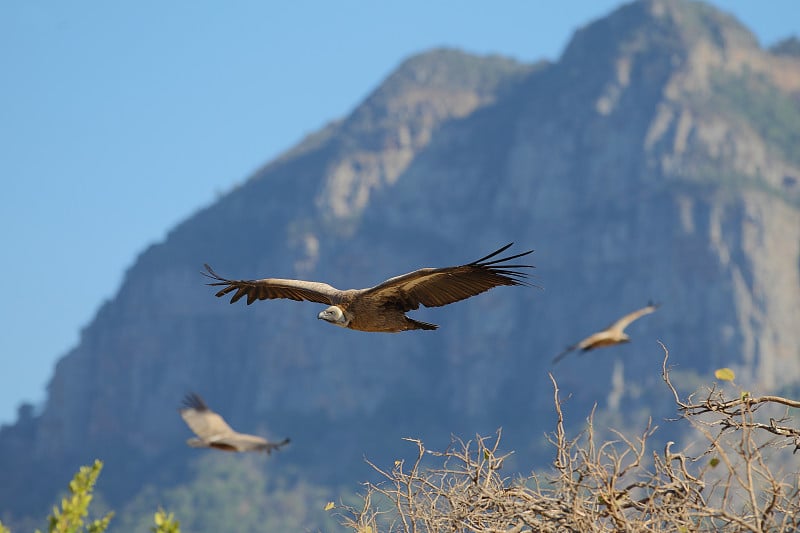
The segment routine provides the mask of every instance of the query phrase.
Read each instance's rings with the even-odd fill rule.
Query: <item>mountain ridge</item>
[[[369,474],[361,459],[392,460],[401,437],[418,436],[445,444],[450,434],[492,433],[500,425],[517,456],[508,468],[542,456],[541,436],[552,417],[547,363],[562,347],[653,298],[664,306],[632,328],[633,345],[567,361],[553,371],[562,389],[573,394],[568,408],[582,417],[595,401],[614,414],[622,401],[659,410],[660,339],[671,349],[673,361],[700,377],[721,366],[733,366],[743,384],[778,389],[800,383],[799,340],[792,320],[800,311],[800,279],[799,166],[781,145],[800,133],[800,126],[789,120],[774,134],[737,106],[749,84],[781,98],[749,97],[750,107],[769,99],[797,112],[798,62],[766,52],[739,23],[701,3],[648,0],[629,4],[578,31],[558,62],[523,65],[507,59],[440,50],[408,59],[347,116],[330,124],[170,231],[165,241],[145,249],[128,271],[117,295],[101,307],[76,347],[58,362],[42,414],[22,413],[17,425],[0,428],[0,467],[14,470],[11,480],[34,496],[0,488],[0,499],[27,513],[48,500],[74,464],[105,456],[116,480],[107,488],[110,501],[126,501],[144,482],[145,464],[176,474],[185,471],[185,432],[175,411],[184,392],[197,390],[236,426],[262,421],[267,434],[292,437],[292,446],[268,464],[276,472],[299,471],[331,484],[352,483]],[[319,323],[314,304],[274,301],[232,306],[215,298],[199,272],[204,261],[228,277],[303,277],[345,288],[366,286],[416,268],[469,262],[510,241],[522,249],[534,248],[535,279],[545,290],[501,288],[446,308],[415,310],[412,317],[440,324],[440,331],[382,335],[359,334]],[[59,465],[50,485],[32,483],[53,465]],[[324,451],[341,451],[332,462]]]

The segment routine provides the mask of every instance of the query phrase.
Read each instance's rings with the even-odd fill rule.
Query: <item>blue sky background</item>
[[[169,229],[309,133],[348,113],[406,57],[435,47],[450,46],[481,54],[498,53],[530,62],[543,58],[556,60],[575,29],[611,12],[621,2],[602,0],[573,0],[557,4],[530,0],[435,2],[417,0],[389,3],[363,0],[276,2],[241,0],[227,3],[198,0],[112,2],[97,0],[50,1],[0,2],[0,175],[3,202],[0,211],[0,267],[3,297],[0,304],[0,423],[11,422],[21,401],[42,402],[56,361],[78,342],[80,329],[89,323],[100,304],[114,295],[126,270],[148,244],[162,240]],[[738,17],[766,45],[800,31],[800,5],[794,0],[719,0],[713,3]]]

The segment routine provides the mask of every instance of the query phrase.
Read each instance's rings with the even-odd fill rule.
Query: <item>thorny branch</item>
[[[778,436],[789,437],[794,447],[793,453],[800,450],[800,428],[782,425],[790,420],[788,416],[777,419],[770,417],[768,423],[758,422],[753,418],[753,414],[761,407],[767,405],[781,405],[793,408],[800,408],[800,401],[793,400],[774,395],[754,396],[744,392],[738,398],[730,399],[725,398],[723,392],[713,387],[708,390],[704,399],[695,402],[693,394],[685,401],[680,400],[678,393],[671,381],[667,367],[668,352],[665,346],[661,344],[665,352],[665,356],[662,366],[662,377],[666,384],[673,394],[678,411],[682,418],[688,418],[699,420],[701,415],[716,412],[717,416],[707,425],[719,425],[723,431],[729,429],[745,430],[758,429]],[[788,444],[788,440],[783,442],[784,446]]]
[[[794,451],[800,448],[800,432],[787,416],[760,421],[756,416],[760,406],[800,407],[800,402],[776,396],[752,396],[743,393],[737,398],[726,398],[723,391],[711,387],[702,400],[682,399],[669,377],[668,350],[663,346],[662,378],[673,395],[679,418],[688,421],[700,437],[703,445],[675,452],[671,441],[660,451],[648,451],[648,443],[656,429],[651,422],[634,438],[616,432],[617,441],[598,442],[593,427],[594,411],[588,416],[584,430],[572,439],[567,436],[558,385],[551,374],[556,423],[550,442],[556,448],[552,471],[543,474],[534,473],[526,477],[501,475],[502,464],[509,454],[500,451],[501,431],[466,442],[454,437],[449,448],[442,452],[427,450],[419,439],[405,439],[416,447],[416,457],[412,462],[396,461],[391,470],[369,463],[383,481],[365,484],[362,508],[346,508],[343,524],[358,533],[396,532],[417,533],[470,531],[488,533],[635,531],[795,531],[800,529],[800,477],[794,462],[770,461],[786,446],[794,443]],[[793,465],[793,474],[781,474],[780,466]]]

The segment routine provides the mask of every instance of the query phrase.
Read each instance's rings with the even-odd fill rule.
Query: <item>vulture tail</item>
[[[435,330],[439,327],[435,324],[429,323],[415,320],[408,317],[405,317],[409,326],[408,330],[409,329]]]

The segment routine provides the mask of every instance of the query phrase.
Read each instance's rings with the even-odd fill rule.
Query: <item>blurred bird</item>
[[[653,312],[661,305],[650,302],[647,306],[624,316],[603,330],[593,334],[587,337],[576,344],[568,347],[554,358],[552,363],[555,364],[572,351],[578,349],[584,352],[592,350],[596,348],[630,342],[630,337],[624,331],[626,327],[639,318]]]
[[[217,281],[208,285],[224,287],[215,294],[219,298],[235,291],[229,303],[234,303],[246,295],[248,306],[256,300],[284,298],[299,301],[310,301],[330,305],[319,314],[318,318],[338,326],[356,330],[372,332],[398,332],[417,329],[430,330],[437,329],[437,325],[411,319],[403,313],[418,309],[420,305],[428,307],[439,307],[472,297],[497,286],[529,285],[524,281],[528,274],[512,269],[533,268],[532,265],[514,265],[505,262],[531,254],[532,250],[508,257],[487,261],[511,247],[511,243],[476,261],[465,265],[439,268],[424,268],[389,279],[374,287],[362,289],[339,290],[325,283],[289,279],[231,280],[219,276],[208,264],[204,265],[208,273],[203,274]]]
[[[184,407],[180,409],[181,416],[188,426],[199,437],[186,440],[191,447],[209,447],[232,452],[265,451],[268,455],[291,441],[287,438],[279,442],[269,442],[265,438],[254,435],[239,433],[233,430],[220,415],[210,410],[201,397],[194,393],[189,393],[184,400]]]

